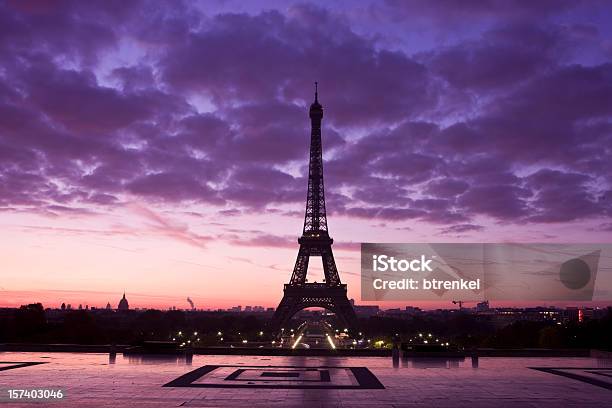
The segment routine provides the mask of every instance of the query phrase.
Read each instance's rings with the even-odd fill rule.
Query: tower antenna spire
[[[318,103],[318,83],[319,82],[315,81],[315,103]]]

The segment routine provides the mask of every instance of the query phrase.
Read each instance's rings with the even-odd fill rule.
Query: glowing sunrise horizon
[[[308,109],[313,97],[313,81],[319,81],[319,98],[324,110],[322,136],[329,231],[340,278],[357,304],[374,304],[360,301],[360,242],[469,242],[612,243],[612,32],[609,7],[567,1],[525,12],[475,7],[468,16],[457,4],[440,11],[426,2],[361,2],[349,11],[340,4],[285,2],[160,3],[156,9],[106,3],[51,3],[25,1],[0,4],[0,283],[0,308],[39,302],[52,309],[64,304],[115,308],[124,291],[131,308],[188,308],[187,297],[201,310],[246,306],[276,307],[293,269],[304,219],[310,135]],[[407,306],[455,308],[451,303],[417,302],[378,302],[382,309]],[[323,280],[321,264],[310,265],[309,280]],[[503,306],[534,304],[503,302]]]

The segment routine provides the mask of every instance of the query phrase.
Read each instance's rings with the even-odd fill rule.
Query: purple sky
[[[309,128],[307,112],[316,79],[325,111],[323,135],[328,212],[342,280],[349,282],[349,292],[358,299],[359,241],[416,242],[465,241],[612,242],[612,5],[602,1],[390,1],[382,2],[250,2],[10,1],[0,3],[0,220],[4,279],[0,283],[5,304],[18,304],[37,296],[52,303],[58,298],[104,304],[126,289],[143,305],[180,305],[188,294],[202,307],[251,302],[275,306],[291,272],[303,219]],[[252,294],[254,283],[263,289]]]

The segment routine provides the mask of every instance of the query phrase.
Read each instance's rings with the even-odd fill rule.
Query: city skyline
[[[380,314],[397,311],[406,312],[421,311],[425,312],[438,311],[470,311],[477,310],[480,305],[485,304],[489,310],[501,310],[512,309],[516,310],[533,309],[546,309],[565,310],[569,309],[596,310],[604,311],[611,306],[608,301],[591,302],[561,301],[545,302],[519,302],[505,301],[491,302],[487,300],[482,302],[476,301],[461,301],[461,306],[458,301],[451,302],[452,306],[448,308],[448,302],[417,302],[426,303],[424,307],[413,306],[402,302],[364,302],[360,304],[356,303],[354,299],[349,299],[359,316],[368,315],[373,315],[372,308],[376,308]],[[167,311],[174,310],[192,312],[252,313],[256,314],[265,313],[270,314],[274,312],[276,308],[259,305],[233,305],[226,308],[199,307],[193,306],[176,305],[165,308],[129,306],[123,310],[140,311],[154,310]],[[81,310],[106,310],[119,311],[122,298],[114,304],[109,301],[105,306],[85,304],[75,304],[63,302],[57,305],[43,305],[44,309],[68,311]],[[0,309],[18,309],[9,307],[0,307]],[[313,312],[309,308],[302,311]]]
[[[364,1],[347,13],[340,6],[281,2],[161,4],[154,10],[113,3],[60,5],[26,2],[0,4],[0,158],[0,213],[2,270],[0,308],[36,302],[56,308],[61,302],[102,307],[126,290],[132,308],[186,306],[188,296],[198,308],[213,309],[249,304],[275,308],[294,265],[306,197],[309,133],[308,111],[315,79],[326,114],[322,132],[328,213],[339,272],[351,298],[359,302],[360,242],[612,242],[612,63],[611,9],[602,3],[542,2],[526,13],[497,2],[439,10],[425,2],[386,2],[379,7]],[[413,306],[437,308],[443,304],[414,301]],[[315,265],[313,281],[322,278],[322,267]],[[407,302],[388,302],[380,307],[403,307]]]

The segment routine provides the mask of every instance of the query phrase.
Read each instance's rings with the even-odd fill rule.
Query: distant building
[[[378,305],[356,305],[354,299],[350,299],[349,301],[353,308],[356,314],[361,317],[368,317],[377,315],[380,311],[380,309]]]
[[[112,308],[110,302],[108,302],[107,301],[106,310],[112,310]]]
[[[355,313],[359,316],[364,317],[376,316],[380,311],[380,309],[378,305],[358,305],[354,306],[354,308]]]
[[[577,307],[567,307],[564,314],[567,321],[580,321],[582,317],[581,314],[580,309]]]
[[[584,309],[583,310],[583,318],[586,320],[594,318],[596,314],[593,308],[586,308]]]
[[[485,301],[478,303],[477,302],[476,309],[475,307],[476,312],[484,312],[489,311],[490,308],[488,300],[485,300]]]
[[[387,309],[383,311],[383,316],[388,317],[392,317],[399,318],[405,316],[407,316],[407,314],[399,308],[390,308],[392,309]]]
[[[123,296],[118,305],[118,308],[116,308],[120,311],[125,311],[129,310],[129,305],[124,292]]]

